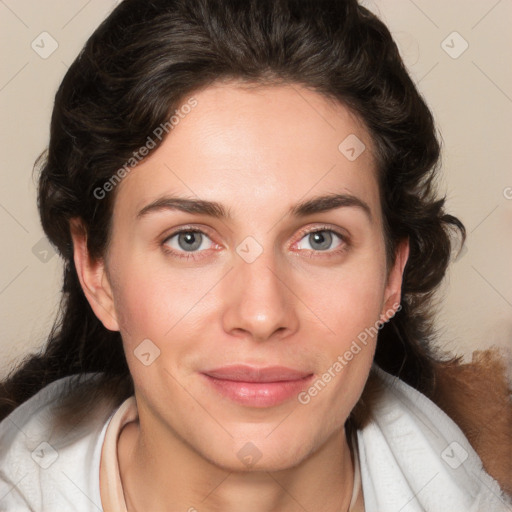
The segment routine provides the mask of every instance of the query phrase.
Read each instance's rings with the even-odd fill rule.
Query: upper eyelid
[[[342,228],[338,228],[332,227],[328,225],[319,225],[321,226],[310,228],[306,228],[299,230],[299,236],[303,236],[309,234],[317,232],[326,231],[330,231],[343,238],[347,238],[349,236],[340,232]]]
[[[182,227],[174,228],[169,231],[169,233],[164,235],[163,242],[181,233],[186,232],[199,232],[210,237],[211,237],[209,232],[210,230],[203,227],[196,227],[193,225],[189,225],[191,226],[186,226]]]

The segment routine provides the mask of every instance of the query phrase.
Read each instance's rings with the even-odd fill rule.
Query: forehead
[[[290,85],[249,87],[234,83],[213,85],[192,95],[195,105],[193,109],[185,109],[167,138],[152,154],[134,168],[123,180],[117,189],[116,212],[132,216],[150,201],[166,194],[175,194],[226,203],[236,209],[253,209],[253,213],[270,206],[277,211],[279,205],[287,209],[300,199],[307,199],[308,195],[347,192],[359,196],[369,203],[379,202],[372,142],[363,124],[348,108],[321,95],[298,85]]]

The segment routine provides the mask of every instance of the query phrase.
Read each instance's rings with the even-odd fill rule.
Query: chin
[[[226,471],[239,473],[262,472],[273,472],[286,470],[294,467],[298,465],[307,457],[310,452],[306,451],[304,443],[284,447],[285,440],[277,440],[277,443],[269,443],[264,437],[259,442],[246,441],[236,442],[234,446],[226,447],[220,450],[215,450],[214,453],[203,453],[202,456],[208,460],[214,465]]]
[[[229,472],[240,473],[257,473],[286,471],[300,464],[301,460],[296,456],[292,458],[286,459],[267,458],[263,457],[254,463],[248,463],[242,462],[237,458],[226,459],[224,456],[221,460],[210,460],[213,464],[222,469]]]

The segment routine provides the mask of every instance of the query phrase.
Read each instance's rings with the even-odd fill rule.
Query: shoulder
[[[471,361],[460,364],[449,362],[440,364],[437,373],[436,389],[433,399],[460,427],[480,457],[486,470],[498,480],[503,489],[512,495],[512,380],[512,350],[503,347],[473,352]]]
[[[74,376],[60,379],[48,385],[17,408],[0,423],[0,510],[56,510],[67,506],[75,510],[101,510],[101,502],[99,492],[99,467],[102,443],[109,418],[113,412],[104,406],[100,406],[88,412],[86,422],[65,428],[57,421],[60,405],[75,381]],[[88,374],[86,380],[95,379],[95,374]]]
[[[369,510],[423,510],[427,511],[450,510],[478,511],[482,510],[505,511],[512,503],[497,483],[484,469],[481,460],[460,428],[445,412],[427,397],[397,378],[374,366],[372,371],[382,384],[378,400],[372,405],[371,420],[357,432],[360,456],[363,490]]]

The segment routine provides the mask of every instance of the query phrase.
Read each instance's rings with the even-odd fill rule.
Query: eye
[[[345,241],[343,236],[329,229],[321,229],[323,230],[318,230],[307,233],[297,244],[297,248],[316,251],[329,251],[338,248],[343,245]]]
[[[204,233],[198,230],[184,230],[173,234],[164,240],[164,245],[171,249],[174,252],[187,252],[191,253],[212,248],[214,244],[212,240]]]

